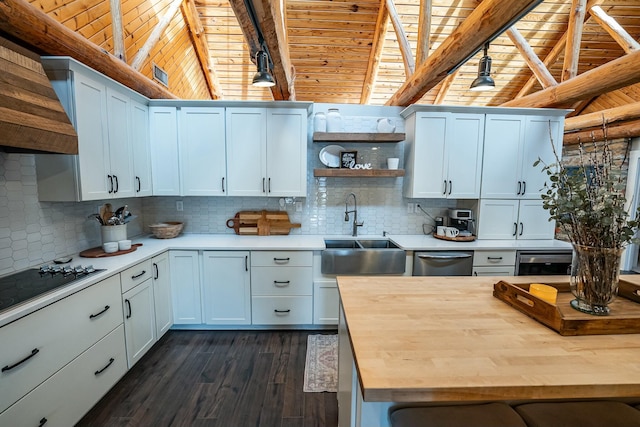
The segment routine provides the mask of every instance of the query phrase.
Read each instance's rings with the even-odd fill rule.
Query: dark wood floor
[[[303,381],[307,338],[309,334],[335,332],[299,331],[169,331],[76,426],[149,426],[160,427],[171,426],[278,427],[337,426],[337,406],[336,393],[303,393]]]

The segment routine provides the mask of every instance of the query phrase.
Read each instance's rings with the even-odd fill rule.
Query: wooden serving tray
[[[494,284],[494,296],[516,309],[559,333],[564,336],[619,334],[633,334],[640,333],[640,304],[625,298],[629,294],[638,292],[640,288],[633,284],[620,280],[620,289],[624,289],[619,295],[609,306],[611,310],[609,316],[597,316],[584,313],[574,309],[570,305],[570,301],[575,298],[570,291],[569,283],[544,283],[559,289],[556,304],[552,304],[529,293],[529,284],[520,284],[516,285],[503,281]],[[640,302],[640,297],[635,298]]]
[[[475,241],[476,240],[476,236],[475,235],[469,236],[462,236],[450,237],[437,235],[436,233],[432,233],[433,237],[437,238],[437,239],[450,241],[465,242]]]
[[[287,211],[271,211],[263,210],[261,211],[240,211],[232,218],[226,221],[227,227],[234,229],[235,233],[241,235],[258,235],[262,236],[273,235],[288,235],[291,228],[300,228],[302,224],[296,223],[291,223]]]
[[[136,248],[143,245],[141,242],[136,244],[132,244],[131,248],[127,250],[121,250],[111,253],[105,253],[101,246],[93,248],[80,252],[79,256],[89,258],[96,258],[116,256],[125,254],[130,253],[138,249]]]

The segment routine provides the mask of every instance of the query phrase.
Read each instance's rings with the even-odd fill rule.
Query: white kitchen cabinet
[[[249,251],[203,251],[203,301],[204,323],[211,325],[251,325],[251,276],[249,268]]]
[[[404,197],[417,198],[445,198],[470,199],[479,197],[484,133],[484,114],[435,112],[417,112],[406,119],[407,136],[405,148],[405,163],[406,173],[403,183]]]
[[[517,239],[553,239],[555,231],[555,221],[549,221],[549,213],[542,206],[543,200],[481,199],[478,217],[478,239],[512,240]]]
[[[553,152],[554,146],[560,156],[563,133],[564,118],[555,116],[502,115],[492,114],[487,114],[485,134],[485,144],[484,148],[481,197],[496,199],[539,199],[543,189],[547,176],[542,170],[542,165],[534,167],[533,164],[540,158],[545,164],[554,164],[556,160]],[[554,145],[550,144],[553,137]]]
[[[182,107],[179,112],[179,132],[180,168],[182,189],[181,194],[187,196],[216,196],[225,195],[226,174],[225,123],[225,109],[221,107]]]
[[[156,340],[156,329],[154,309],[153,283],[152,279],[148,279],[126,292],[122,295],[122,299],[124,315],[125,337],[127,358],[129,369],[152,347]]]
[[[339,305],[339,294],[336,280],[316,280],[314,283],[313,310],[313,324],[334,325],[338,325]]]
[[[153,195],[164,196],[180,195],[180,173],[179,162],[177,107],[151,106],[149,109],[150,142],[152,172],[152,181]]]
[[[169,258],[168,251],[151,259],[152,264],[154,305],[155,310],[156,332],[156,339],[160,339],[171,327],[173,323],[171,284],[169,265]]]
[[[133,118],[132,101],[137,99],[140,103],[144,98],[125,87],[116,83],[83,65],[68,58],[43,58],[43,63],[54,88],[78,134],[78,155],[72,156],[49,154],[36,155],[36,165],[39,197],[41,201],[80,201],[130,197],[134,196],[135,181],[133,155],[131,138],[133,133]]]
[[[169,265],[171,281],[171,288],[173,307],[173,323],[178,325],[183,324],[202,324],[200,264],[198,251],[180,250],[172,250],[169,254]]]
[[[474,250],[473,268],[472,273],[475,276],[513,276],[515,269],[516,250]]]
[[[306,197],[307,149],[307,108],[249,108],[233,107],[226,110],[228,196],[295,196]]]
[[[152,184],[151,155],[149,143],[149,114],[148,107],[141,103],[132,100],[131,105],[131,115],[132,119],[131,134],[131,141],[133,157],[134,181],[134,190],[137,197],[152,196]]]

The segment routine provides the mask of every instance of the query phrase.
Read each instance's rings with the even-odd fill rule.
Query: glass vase
[[[617,295],[622,248],[608,248],[585,246],[573,244],[573,260],[570,281],[571,292],[577,299],[571,301],[571,306],[577,310],[594,315],[605,316],[609,314],[610,310],[608,306]]]

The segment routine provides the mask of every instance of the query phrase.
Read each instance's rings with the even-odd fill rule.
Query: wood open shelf
[[[394,143],[405,140],[407,134],[403,133],[355,133],[333,132],[314,132],[313,137],[313,142],[358,142],[367,143],[376,142],[383,143],[387,142]]]
[[[406,174],[404,169],[397,169],[393,170],[387,169],[356,169],[336,168],[332,169],[329,168],[325,169],[314,169],[314,177],[402,177]]]

